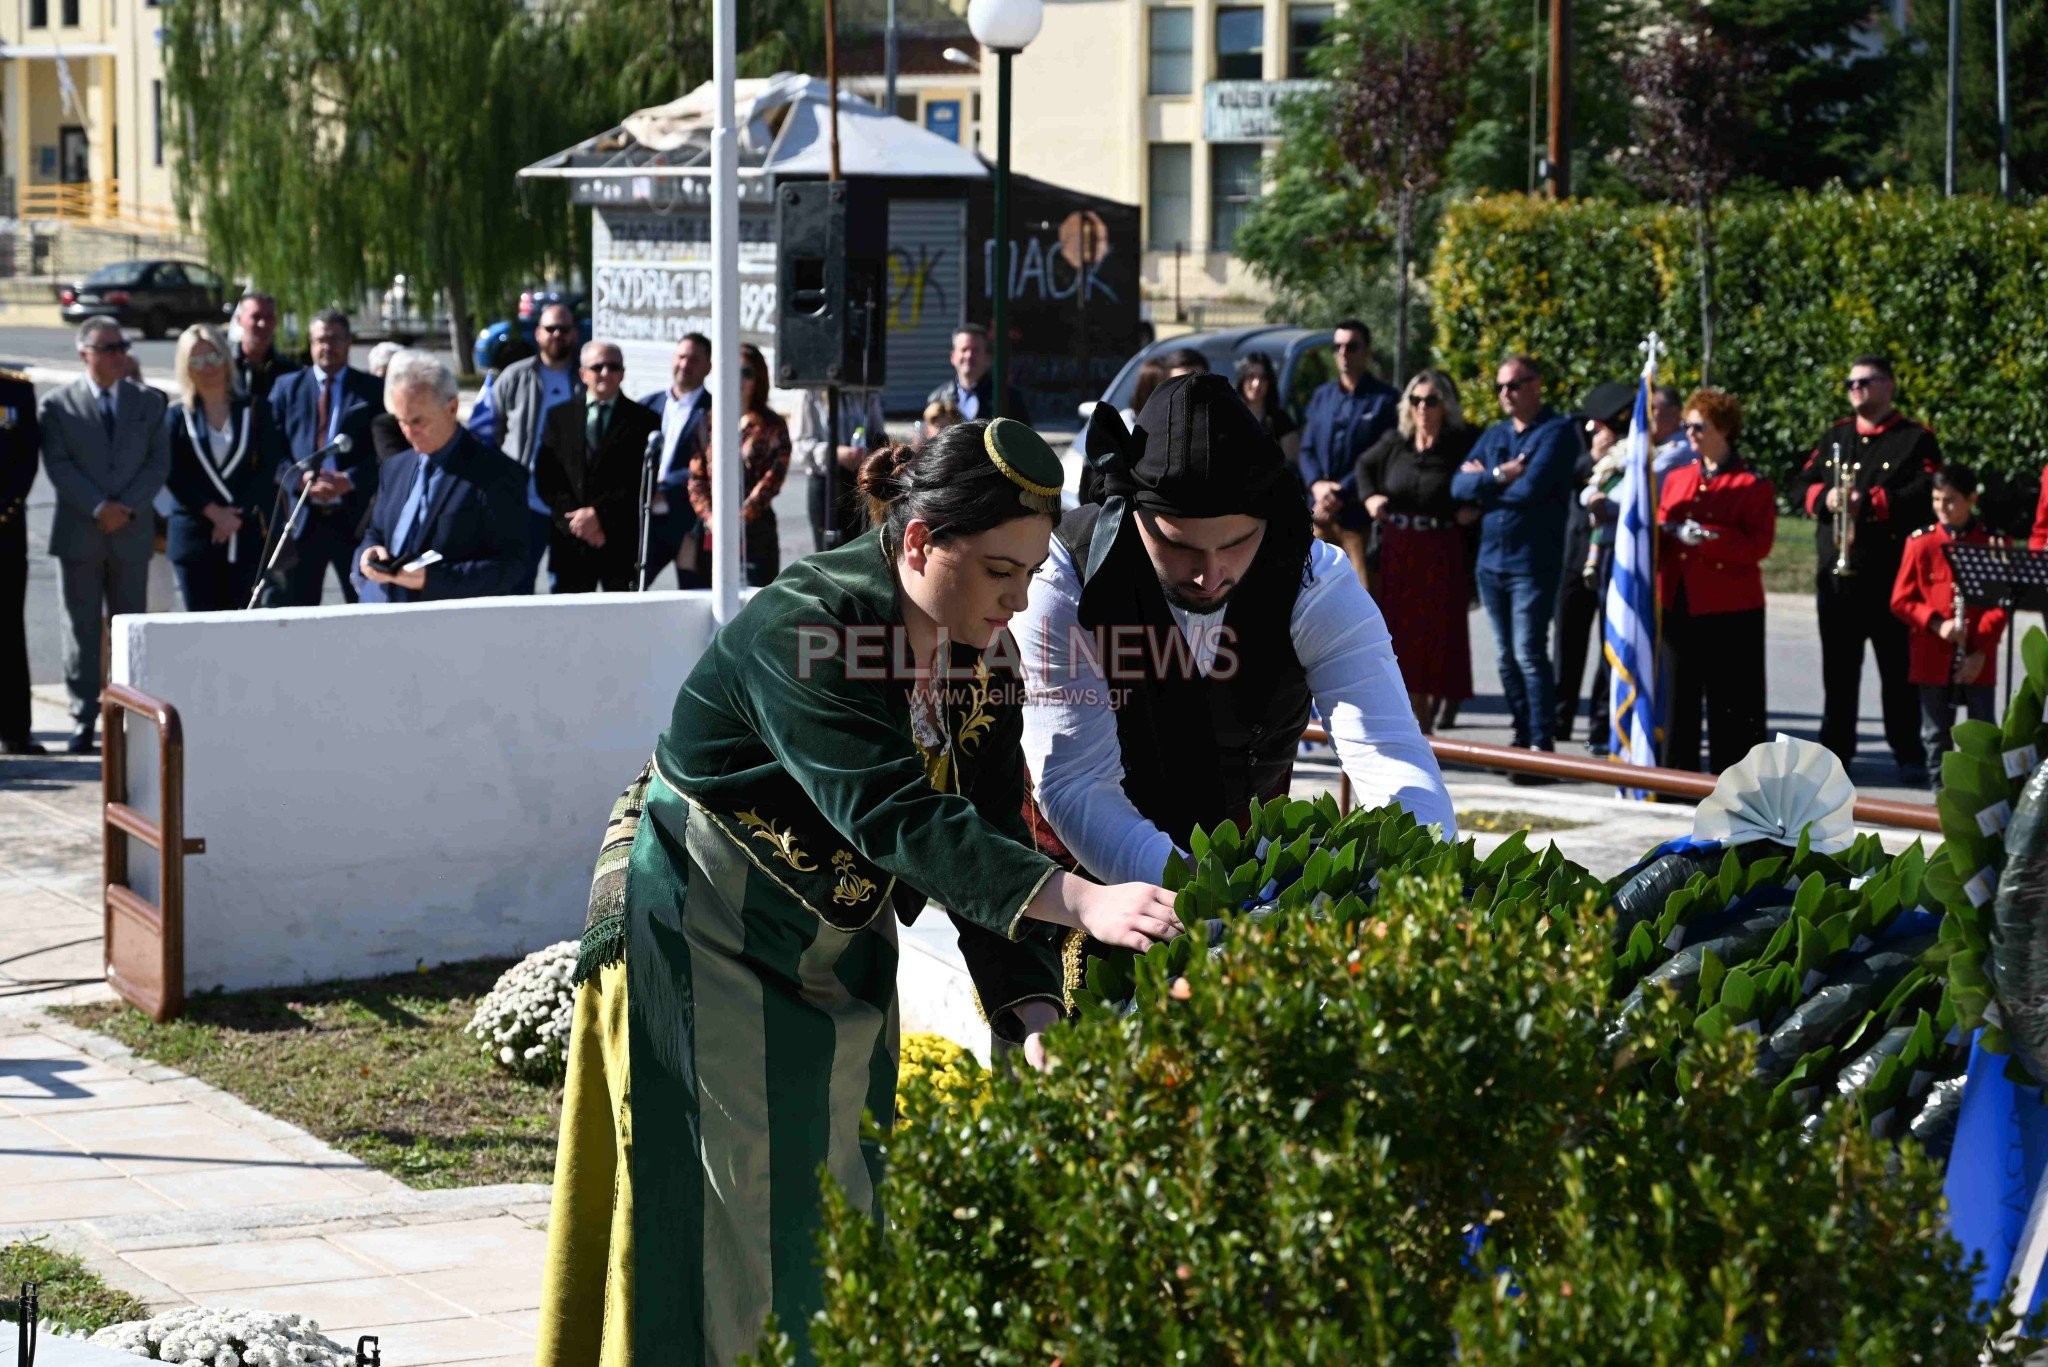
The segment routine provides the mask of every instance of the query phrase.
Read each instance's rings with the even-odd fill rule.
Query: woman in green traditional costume
[[[1048,551],[1063,470],[1050,448],[1023,424],[1002,419],[952,428],[920,448],[878,451],[860,473],[875,530],[791,566],[717,633],[685,683],[648,767],[617,805],[600,854],[582,950],[551,1218],[537,1367],[722,1365],[755,1348],[770,1311],[807,1360],[808,1320],[822,1302],[819,1170],[878,1213],[879,1154],[861,1142],[861,1113],[892,1119],[896,1080],[896,925],[934,900],[955,920],[979,1001],[998,1036],[1017,1043],[1057,1018],[1074,931],[1138,950],[1178,932],[1170,895],[1145,883],[1103,887],[1064,873],[1033,847],[1022,817],[1021,686],[989,653]]]

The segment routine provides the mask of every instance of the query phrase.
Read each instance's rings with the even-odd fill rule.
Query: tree
[[[1901,97],[1905,110],[1891,149],[1892,165],[1901,180],[1938,187],[1943,182],[1946,110],[1946,4],[1914,5],[1905,42],[1901,46]],[[2010,165],[2014,199],[2026,203],[2048,192],[2048,0],[2008,0],[2008,77],[2011,118]],[[1965,0],[1959,93],[1958,190],[1963,192],[1996,194],[1998,187],[1998,138],[1995,75],[1994,0]]]
[[[1635,99],[1635,141],[1628,165],[1635,179],[1651,193],[1691,207],[1695,214],[1701,348],[1701,385],[1710,383],[1715,313],[1713,287],[1715,271],[1714,201],[1737,175],[1752,163],[1748,138],[1755,123],[1743,95],[1762,65],[1755,48],[1717,31],[1704,5],[1648,38],[1628,67],[1628,80]]]
[[[1393,204],[1396,290],[1395,382],[1398,386],[1408,375],[1410,266],[1418,205],[1434,194],[1441,184],[1466,101],[1454,77],[1469,65],[1473,49],[1461,15],[1452,11],[1433,20],[1425,18],[1398,35],[1362,36],[1355,59],[1348,63],[1331,92],[1337,150],[1382,204]]]
[[[177,113],[171,124],[185,167],[178,190],[220,266],[273,290],[302,313],[332,302],[351,302],[402,274],[445,293],[456,354],[465,353],[472,300],[502,296],[548,252],[549,224],[516,193],[515,172],[547,149],[555,130],[525,87],[544,52],[544,24],[516,0],[184,0],[165,9],[169,28],[168,85]]]

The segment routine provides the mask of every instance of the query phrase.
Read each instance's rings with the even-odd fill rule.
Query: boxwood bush
[[[1942,1225],[1939,1174],[1917,1148],[1872,1139],[1839,1114],[1812,1139],[1770,1120],[1746,1033],[1691,1043],[1672,1089],[1640,1087],[1618,1075],[1602,1041],[1614,1014],[1612,928],[1591,906],[1508,897],[1476,911],[1455,875],[1389,870],[1369,910],[1238,919],[1221,953],[1140,959],[1137,1009],[1093,1005],[1055,1040],[1049,1077],[1001,1069],[945,1084],[908,1080],[907,1118],[888,1139],[881,1226],[828,1191],[827,1306],[807,1332],[821,1364],[1516,1362],[1975,1362],[1994,1317],[1973,1302],[1970,1270]],[[1663,994],[1647,1003],[1636,1040],[1678,1039],[1684,1018]]]
[[[1739,395],[1746,406],[1744,446],[1780,484],[1804,459],[1828,424],[1849,412],[1841,386],[1850,359],[1861,351],[1887,352],[1897,364],[1902,409],[1934,426],[1949,458],[2032,481],[2048,454],[2048,202],[2018,209],[1976,196],[1945,200],[1927,192],[1835,190],[1730,200],[1719,209],[1718,321],[1713,383]],[[1520,349],[1540,357],[1552,372],[1551,398],[1574,402],[1594,382],[1632,377],[1641,364],[1636,345],[1652,326],[1672,345],[1666,376],[1683,388],[1698,379],[1699,335],[1692,216],[1686,211],[1581,200],[1558,203],[1519,196],[1491,196],[1458,202],[1446,210],[1430,286],[1440,360],[1471,396],[1467,411],[1493,413],[1485,383],[1500,355]]]

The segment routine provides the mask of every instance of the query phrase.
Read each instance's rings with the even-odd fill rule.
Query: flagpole
[[[1657,579],[1657,567],[1661,549],[1656,519],[1661,503],[1661,486],[1655,464],[1656,449],[1645,432],[1646,465],[1645,474],[1650,492],[1650,582],[1653,601],[1652,679],[1662,685],[1662,601]],[[1647,357],[1642,381],[1646,388],[1645,415],[1654,407],[1659,357],[1666,348],[1659,334],[1653,328],[1638,348]],[[1652,736],[1656,738],[1663,719],[1664,691],[1660,686],[1653,698]],[[1656,801],[1653,794],[1647,800]]]

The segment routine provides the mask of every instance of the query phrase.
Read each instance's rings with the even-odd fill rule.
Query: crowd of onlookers
[[[385,341],[356,369],[350,319],[331,309],[312,318],[303,363],[278,350],[276,301],[252,292],[236,305],[234,340],[201,323],[178,337],[174,398],[139,383],[124,333],[111,318],[88,319],[77,333],[86,375],[33,403],[0,405],[11,429],[35,428],[58,503],[51,536],[68,624],[63,656],[77,753],[92,749],[104,614],[142,611],[150,554],[166,553],[189,611],[320,603],[330,572],[347,601],[396,602],[534,591],[544,566],[551,593],[706,584],[712,533],[710,341],[693,332],[676,343],[666,387],[629,398],[620,348],[582,335],[570,308],[552,303],[539,316],[532,352],[490,375],[466,418],[446,359]],[[1235,389],[1260,426],[1296,464],[1316,535],[1341,549],[1384,613],[1418,725],[1426,732],[1450,725],[1474,690],[1467,613],[1476,602],[1490,619],[1515,745],[1546,751],[1571,738],[1583,710],[1589,750],[1607,753],[1610,666],[1601,628],[1638,387],[1606,382],[1561,412],[1534,357],[1508,355],[1493,375],[1498,420],[1483,423],[1448,374],[1424,368],[1396,389],[1374,375],[1369,329],[1353,318],[1333,328],[1334,376],[1291,413],[1273,357],[1254,351],[1236,361]],[[1851,415],[1827,430],[1801,473],[1793,501],[1816,519],[1825,744],[1852,756],[1865,642],[1878,657],[1886,736],[1905,782],[1925,782],[1956,706],[1986,716],[2001,612],[1957,607],[1941,544],[1989,536],[1975,521],[1971,472],[1943,464],[1932,432],[1898,414],[1890,363],[1862,355],[1844,376]],[[1777,489],[1741,452],[1742,407],[1732,394],[1662,387],[1650,395],[1645,421],[1655,480],[1655,572],[1666,765],[1723,769],[1766,735],[1763,563],[1775,538]],[[860,463],[889,440],[879,391],[841,391],[836,426],[823,393],[807,394],[792,427],[770,404],[768,366],[754,346],[738,350],[741,561],[749,586],[773,580],[784,554],[774,504],[793,461],[809,478],[811,547],[821,549],[862,525],[854,488]],[[953,335],[949,377],[920,414],[923,434],[995,412],[989,335],[971,324]],[[1210,367],[1202,352],[1184,347],[1145,359],[1124,418],[1130,424],[1161,380]],[[0,748],[29,750],[25,702],[0,701]],[[20,497],[0,486],[0,536],[20,521]]]

